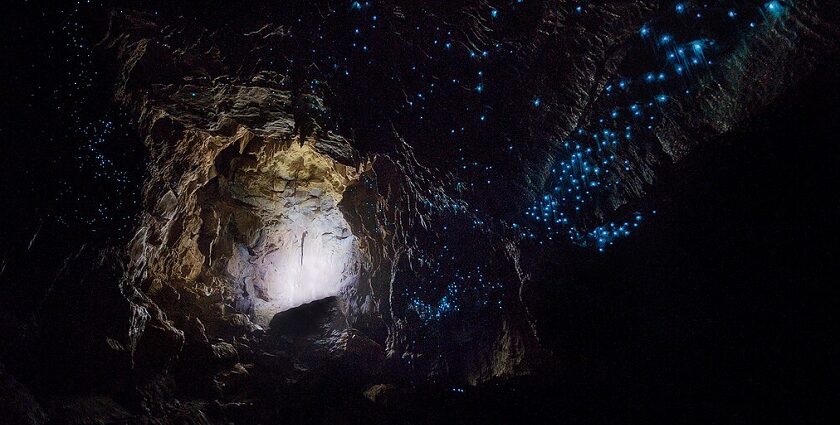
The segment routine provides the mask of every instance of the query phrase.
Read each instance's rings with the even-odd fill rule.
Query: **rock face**
[[[328,111],[318,96],[296,94],[285,76],[264,70],[242,77],[204,74],[206,68],[194,68],[191,57],[202,54],[197,46],[174,47],[160,39],[160,28],[141,14],[114,18],[106,46],[122,63],[118,100],[138,112],[151,157],[150,176],[144,191],[145,212],[130,248],[130,275],[135,286],[169,306],[176,317],[184,316],[184,304],[197,304],[187,308],[205,324],[211,336],[230,332],[217,326],[235,316],[265,328],[276,314],[311,301],[336,296],[343,321],[382,350],[365,358],[388,358],[392,367],[410,369],[422,375],[442,373],[451,361],[466,369],[455,374],[472,382],[527,371],[526,346],[536,347],[534,336],[520,308],[511,308],[502,315],[456,331],[478,352],[463,352],[450,359],[426,350],[417,332],[424,321],[440,319],[451,307],[418,301],[410,282],[424,279],[446,249],[447,234],[439,232],[448,225],[475,227],[488,258],[498,258],[500,275],[519,281],[504,241],[482,230],[464,204],[445,193],[445,179],[433,178],[433,172],[419,164],[408,144],[401,140],[395,152],[361,154],[351,142],[327,128]],[[257,49],[268,38],[284,38],[282,28],[250,40]],[[495,283],[499,301],[516,292],[516,284],[505,289]],[[202,66],[225,68],[227,64],[217,58]],[[161,72],[155,65],[161,62],[172,64],[172,69]],[[428,285],[432,296],[442,288]],[[479,298],[484,288],[471,288]]]
[[[272,139],[249,144],[246,138],[233,147],[238,153],[223,152],[216,160],[224,171],[210,186],[209,193],[198,194],[206,202],[202,210],[202,231],[199,249],[211,269],[214,262],[221,265],[217,270],[228,281],[240,282],[234,289],[237,309],[254,315],[260,324],[266,325],[275,313],[306,303],[338,294],[355,287],[362,267],[358,241],[338,207],[347,186],[358,181],[359,172],[313,149],[314,141],[302,144],[293,140],[286,143]],[[230,239],[230,230],[235,232]]]
[[[229,334],[230,317],[249,330],[267,327],[277,313],[320,299],[336,297],[345,325],[378,343],[391,366],[418,374],[472,382],[524,373],[543,356],[520,294],[529,272],[522,269],[520,246],[507,227],[509,206],[521,206],[551,183],[550,167],[561,160],[569,132],[591,125],[598,112],[611,106],[609,82],[619,74],[634,51],[629,39],[662,11],[645,2],[626,2],[592,9],[602,20],[580,20],[554,7],[528,9],[521,18],[534,20],[521,41],[491,30],[475,5],[465,5],[445,11],[468,42],[485,45],[504,42],[525,71],[509,77],[525,85],[510,92],[539,91],[540,114],[526,114],[509,104],[495,103],[490,107],[532,118],[515,126],[528,135],[515,160],[498,163],[499,185],[467,191],[453,176],[455,161],[426,162],[432,157],[458,156],[447,147],[421,144],[415,131],[407,141],[397,127],[379,131],[366,130],[349,139],[347,125],[333,115],[333,108],[347,108],[351,86],[337,81],[335,89],[303,89],[299,67],[293,60],[303,52],[295,40],[300,27],[288,16],[221,18],[242,20],[242,28],[209,33],[185,27],[180,18],[168,21],[139,13],[114,16],[103,46],[118,59],[120,73],[115,97],[137,115],[151,157],[141,225],[130,247],[132,284],[153,297],[179,298],[207,326],[208,335]],[[806,67],[815,62],[804,49],[791,47],[792,37],[815,49],[836,49],[836,45],[814,34],[831,32],[830,12],[804,1],[787,11],[785,33],[775,21],[744,39],[740,47],[727,50],[713,76],[651,128],[651,138],[616,147],[613,155],[627,159],[618,166],[606,166],[614,177],[607,190],[576,218],[582,223],[607,219],[643,199],[659,168],[678,160],[696,145],[726,131],[752,111],[743,99],[756,98],[766,103],[797,79],[783,69],[768,71],[758,84],[746,84],[747,75],[762,63],[794,57]],[[381,4],[382,18],[410,52],[420,41],[406,31],[412,16],[425,14],[425,8],[396,2]],[[441,332],[464,351],[435,349],[426,325],[447,317],[457,311],[462,322]],[[265,61],[277,58],[276,48],[285,59],[286,71],[280,72]],[[393,139],[386,148],[367,139],[379,134]],[[349,128],[386,124],[362,117]],[[353,108],[340,111],[343,116],[357,116]],[[787,46],[764,52],[760,45]],[[332,20],[354,19],[339,12]],[[387,99],[389,85],[377,95]],[[513,72],[500,64],[497,73]]]
[[[332,134],[304,135],[297,128],[290,94],[277,80],[271,81],[264,75],[246,84],[218,83],[208,87],[192,86],[172,88],[172,96],[161,99],[144,98],[142,114],[150,133],[148,141],[156,165],[144,192],[148,209],[130,246],[131,272],[136,285],[152,295],[183,300],[183,291],[210,304],[214,315],[240,317],[266,327],[275,314],[310,301],[340,295],[344,312],[354,318],[367,314],[375,314],[369,281],[366,288],[360,284],[360,277],[371,275],[374,261],[363,256],[360,238],[352,233],[341,204],[345,192],[372,168],[370,160],[361,160],[345,140]],[[121,54],[130,58],[129,63],[147,60],[148,43],[144,40],[122,46]],[[357,191],[353,202],[371,204],[376,201]],[[217,110],[220,105],[229,105],[229,109]],[[215,319],[205,317],[205,322],[214,323]]]

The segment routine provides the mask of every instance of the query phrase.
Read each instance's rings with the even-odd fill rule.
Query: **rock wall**
[[[373,67],[382,84],[371,84],[341,71],[337,57],[330,72],[310,40],[299,40],[311,24],[337,44],[340,37],[318,25],[324,19],[337,25],[356,22],[356,12],[329,8],[326,18],[301,5],[290,5],[290,11],[257,17],[237,11],[206,17],[208,29],[192,28],[181,16],[164,19],[138,13],[115,16],[103,46],[117,58],[119,81],[115,97],[136,115],[151,156],[142,221],[130,250],[133,285],[161,300],[190,298],[197,308],[171,307],[178,317],[189,309],[207,325],[208,335],[229,333],[224,324],[232,321],[252,331],[269,324],[275,312],[337,294],[343,324],[379,345],[390,368],[400,374],[475,382],[527,372],[545,359],[522,296],[526,284],[550,284],[551,276],[531,276],[528,263],[572,248],[551,230],[519,227],[523,208],[551,187],[574,134],[600,135],[604,114],[615,108],[610,86],[634,70],[640,28],[661,18],[664,12],[649,2],[621,2],[576,12],[561,1],[525,6],[509,32],[495,31],[481,4],[450,5],[441,11],[470,52],[492,46],[515,61],[489,64],[506,95],[482,100],[484,111],[503,111],[485,131],[463,118],[459,123],[475,132],[456,144],[411,121],[426,114],[443,122],[433,107],[405,118],[401,82],[408,71]],[[771,62],[796,63],[806,73],[820,62],[814,51],[836,51],[831,20],[836,11],[805,1],[787,6],[785,16],[763,20],[752,33],[731,32],[732,43],[684,97],[671,97],[643,136],[610,149],[602,188],[580,190],[570,233],[572,237],[606,231],[600,226],[650,202],[647,194],[660,171],[669,169],[698,144],[717,138],[801,79],[788,67],[769,67]],[[377,5],[379,24],[398,37],[377,46],[385,52],[376,58],[402,63],[426,55],[418,19],[428,11],[422,6],[399,1]],[[447,101],[474,113],[470,98]],[[487,139],[513,141],[510,145],[482,143]],[[546,195],[548,211],[561,201]],[[757,69],[764,70],[758,82],[750,82]],[[468,154],[486,161],[463,162]],[[242,26],[231,32],[229,22]]]

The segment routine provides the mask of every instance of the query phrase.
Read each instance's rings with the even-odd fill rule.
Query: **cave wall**
[[[194,47],[179,50],[159,40],[156,27],[141,15],[115,18],[107,45],[120,59],[122,74],[116,96],[128,107],[137,111],[151,157],[149,177],[144,186],[144,213],[137,233],[130,245],[130,273],[135,285],[163,304],[176,323],[184,324],[198,317],[210,335],[224,335],[232,322],[251,331],[267,326],[276,312],[329,295],[337,295],[345,323],[377,343],[390,369],[404,373],[480,382],[491,377],[518,374],[530,369],[526,347],[536,348],[533,331],[517,302],[516,287],[493,283],[495,292],[513,305],[497,317],[486,317],[475,307],[451,335],[430,334],[428,328],[451,313],[449,305],[424,304],[415,297],[434,298],[442,289],[437,281],[427,282],[426,275],[440,268],[437,259],[457,235],[439,231],[447,225],[474,228],[486,254],[481,260],[497,258],[496,279],[521,280],[509,256],[516,249],[481,228],[480,221],[443,189],[447,183],[417,161],[410,146],[403,141],[395,152],[362,155],[337,133],[324,130],[326,110],[317,96],[294,94],[283,75],[263,71],[249,78],[195,76],[203,72],[189,64]],[[311,273],[332,273],[324,291],[284,300],[270,286],[294,270],[301,242],[326,237],[342,261]],[[486,303],[483,287],[470,288],[478,306]],[[322,227],[321,234],[303,236],[301,226]],[[457,341],[457,350],[440,345],[441,338]],[[174,70],[162,72],[156,65],[162,60]],[[311,252],[305,249],[301,267]]]
[[[292,1],[237,3],[201,10],[169,2],[135,4],[110,14],[108,34],[98,46],[117,84],[108,88],[144,139],[149,158],[139,221],[125,250],[56,252],[62,232],[40,224],[15,253],[1,262],[0,405],[19,404],[10,414],[33,423],[77,417],[134,418],[134,410],[161,421],[206,420],[205,414],[267,423],[287,415],[275,406],[315,410],[301,395],[315,393],[343,397],[382,402],[402,390],[428,384],[453,389],[549,371],[644,390],[661,368],[648,354],[666,353],[668,367],[704,370],[705,346],[686,344],[678,357],[667,350],[698,329],[712,346],[719,330],[732,342],[741,336],[705,313],[733,303],[724,284],[698,278],[701,268],[743,260],[757,268],[765,266],[743,251],[778,245],[780,240],[742,242],[734,226],[708,233],[736,243],[710,258],[695,248],[690,262],[681,251],[707,235],[701,229],[688,232],[688,241],[666,239],[681,226],[647,234],[638,253],[630,242],[606,257],[526,220],[522,212],[552,188],[555,166],[570,154],[566,145],[578,130],[591,135],[616,104],[607,87],[645,67],[639,30],[675,14],[668,5],[636,0],[584,5],[579,12],[570,1],[530,1],[492,15],[487,2],[376,2],[376,6]],[[719,207],[698,198],[731,192],[748,199],[755,190],[728,187],[744,180],[736,163],[764,150],[740,142],[752,136],[751,119],[769,106],[830,96],[808,82],[837,56],[837,5],[826,1],[781,2],[781,13],[769,13],[768,4],[751,5],[756,19],[750,31],[730,31],[719,49],[706,44],[708,33],[679,34],[702,39],[714,63],[681,94],[670,95],[647,133],[609,151],[622,159],[609,166],[612,184],[589,199],[572,223],[583,236],[596,230],[621,237],[624,230],[603,230],[606,223],[686,197],[698,208],[675,209],[689,228],[696,209]],[[724,200],[720,210],[743,213],[744,228],[762,236],[779,234],[774,214],[791,212],[770,202],[761,205],[756,225],[738,201]],[[828,136],[809,137],[807,128],[793,133],[789,146],[772,136],[774,153],[806,147],[818,158]],[[798,173],[783,167],[746,180],[767,200],[778,175],[798,183]],[[766,289],[759,284],[746,285],[717,272],[745,306]],[[732,155],[723,172],[705,176],[697,151],[715,164],[715,155]],[[452,35],[454,50],[430,50],[429,32]],[[747,310],[731,316],[759,330],[765,317]],[[431,96],[445,77],[463,78],[447,96]],[[664,276],[644,276],[650,251],[670,260],[653,264]],[[796,296],[798,268],[791,264],[785,294]],[[649,368],[616,379],[602,376],[632,370],[637,361]],[[717,302],[691,304],[679,291],[706,302],[711,292]],[[817,241],[826,235],[809,227],[800,233]],[[769,264],[804,254],[782,251]],[[779,239],[806,239],[788,227]],[[799,199],[791,185],[775,197]],[[647,215],[633,224],[655,225],[661,221]],[[318,280],[318,290],[307,291],[304,280]],[[823,203],[813,196],[807,209],[816,211]],[[760,278],[777,284],[771,268]],[[736,396],[724,383],[713,390]],[[693,383],[705,380],[702,372],[691,372]],[[797,108],[770,117],[790,118]],[[815,106],[803,114],[822,116]],[[696,269],[673,271],[685,263]],[[717,240],[703,244],[714,252]]]
[[[297,247],[303,233],[262,231],[275,225],[283,229],[304,208],[345,220],[338,231],[352,240],[352,255],[341,276],[354,283],[336,283],[348,324],[365,329],[394,363],[424,375],[455,375],[473,382],[529,370],[527,350],[542,358],[533,321],[520,299],[526,285],[542,285],[554,278],[522,265],[549,253],[573,249],[563,242],[545,243],[563,237],[534,228],[520,229],[518,214],[552,183],[553,165],[563,158],[571,131],[598,127],[598,115],[613,107],[608,87],[625,72],[638,48],[639,28],[663,14],[647,2],[621,2],[588,9],[584,18],[549,3],[525,6],[524,20],[513,25],[521,37],[491,30],[489,18],[477,15],[477,5],[454,5],[441,12],[455,23],[468,48],[504,44],[522,67],[513,69],[501,62],[495,69],[511,92],[527,96],[521,104],[534,106],[530,93],[540,92],[539,112],[526,114],[511,102],[516,96],[488,100],[488,107],[529,119],[490,125],[499,139],[521,138],[516,151],[499,156],[480,137],[450,146],[420,130],[398,129],[348,103],[370,94],[370,106],[394,93],[391,84],[357,87],[355,78],[324,90],[292,60],[308,54],[310,46],[294,41],[301,21],[275,14],[253,19],[236,12],[223,18],[252,29],[236,33],[190,29],[180,17],[167,21],[138,13],[114,17],[104,45],[117,56],[120,77],[115,96],[138,116],[151,156],[143,222],[132,246],[132,271],[136,284],[153,295],[165,287],[187,290],[215,303],[213,310],[242,315],[265,326],[271,315],[254,312],[270,302],[264,273],[282,273],[267,254],[276,247]],[[673,98],[648,136],[609,151],[624,160],[608,166],[609,184],[590,197],[572,224],[572,236],[605,232],[600,225],[652,204],[647,194],[660,171],[669,169],[697,145],[714,140],[773,99],[820,62],[815,52],[833,52],[831,10],[798,1],[781,16],[767,19],[716,58],[717,66],[682,98]],[[383,22],[410,56],[422,41],[407,31],[425,11],[423,6],[386,1],[381,7]],[[455,159],[467,153],[486,156],[486,169],[504,177],[484,188],[453,175],[464,166]],[[338,180],[314,184],[286,169],[299,156],[311,158]],[[269,70],[274,51],[285,52],[286,71]],[[443,319],[461,322],[450,330],[428,331]],[[350,10],[329,15],[338,22],[356,19]],[[802,72],[769,65],[774,62],[795,63]],[[385,50],[384,56],[396,59],[401,50]],[[475,347],[476,353],[444,347]],[[559,69],[545,66],[550,60],[561,64]],[[332,115],[332,108],[341,108],[341,118]],[[498,304],[500,313],[484,306]],[[308,24],[319,18],[305,14]],[[339,124],[350,119],[356,127]]]

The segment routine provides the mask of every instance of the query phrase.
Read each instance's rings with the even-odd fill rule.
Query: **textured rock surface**
[[[1,357],[7,364],[24,365],[32,355],[64,383],[50,404],[41,404],[13,376],[0,367],[0,410],[26,423],[60,422],[97,423],[117,422],[262,423],[305,421],[309,412],[318,411],[331,423],[347,411],[376,416],[377,409],[401,407],[417,394],[408,389],[434,383],[460,395],[463,385],[480,385],[563,368],[562,357],[548,351],[539,334],[551,326],[541,294],[560,280],[548,263],[579,248],[555,239],[538,240],[516,228],[524,209],[547,190],[570,134],[594,123],[610,105],[606,86],[634,66],[632,40],[641,26],[663,13],[657,1],[625,1],[589,5],[582,20],[567,1],[528,2],[520,18],[504,31],[493,30],[485,1],[441,2],[385,1],[378,5],[377,23],[389,36],[379,42],[382,64],[363,77],[327,70],[314,56],[317,35],[341,40],[330,28],[350,29],[355,23],[345,4],[294,2],[278,7],[267,1],[198,13],[175,5],[160,17],[135,7],[113,15],[99,51],[114,65],[114,99],[135,118],[149,155],[139,222],[125,252],[82,252],[68,260],[23,332],[0,329],[23,348]],[[616,182],[577,217],[583,234],[638,207],[650,206],[660,173],[678,173],[683,159],[743,124],[822,65],[823,56],[838,52],[837,5],[798,0],[790,5],[782,23],[765,24],[738,39],[690,94],[673,101],[647,137],[615,148],[625,162],[608,166]],[[428,59],[426,36],[413,30],[427,20],[456,34],[461,47],[479,52],[491,45],[504,60],[486,63],[499,83],[498,94],[478,107],[461,97],[406,114],[409,85],[410,66]],[[429,121],[475,130],[453,143],[414,120],[425,113]],[[30,366],[18,370],[42,394],[48,386]],[[491,114],[491,127],[476,129],[472,113]],[[73,371],[52,363],[56,358],[79,362]],[[457,173],[469,167],[485,170],[470,180]],[[18,319],[3,320],[4,328],[17,329]],[[335,403],[321,412],[322,397]]]
[[[267,326],[275,312],[335,294],[346,321],[384,346],[387,359],[424,375],[453,374],[472,383],[528,372],[529,352],[540,353],[532,325],[517,295],[528,273],[521,269],[519,247],[489,229],[497,225],[473,215],[470,203],[482,198],[484,211],[498,211],[501,224],[508,219],[508,206],[521,205],[543,189],[566,135],[590,121],[605,101],[605,83],[621,71],[639,27],[658,13],[653,3],[627,2],[592,9],[599,19],[580,20],[548,6],[527,15],[533,20],[518,40],[489,29],[467,4],[445,11],[470,43],[486,45],[503,41],[512,47],[518,68],[497,70],[524,85],[514,93],[542,93],[543,111],[515,127],[528,133],[517,160],[498,164],[502,182],[491,193],[481,190],[463,193],[449,189],[451,182],[431,176],[448,175],[450,162],[427,163],[433,149],[451,149],[432,143],[428,147],[403,138],[392,128],[395,147],[380,151],[371,141],[341,137],[323,96],[301,93],[292,67],[287,75],[271,70],[261,57],[269,46],[297,55],[291,23],[264,24],[258,17],[235,32],[198,33],[139,14],[115,16],[105,46],[118,57],[121,69],[117,98],[138,114],[151,154],[150,180],[145,185],[145,214],[131,248],[133,282],[155,298],[166,285],[176,293],[190,292],[200,306],[213,301],[214,314]],[[621,146],[619,153],[630,160],[614,170],[621,183],[608,193],[608,200],[586,212],[602,219],[643,199],[659,168],[680,159],[696,145],[724,133],[779,94],[819,62],[812,51],[833,51],[831,12],[802,1],[791,10],[783,31],[772,25],[748,36],[722,60],[711,83],[672,110],[654,130],[654,139]],[[449,337],[472,342],[462,358],[428,352],[411,311],[423,310],[409,296],[415,279],[426,280],[448,240],[446,226],[469,221],[477,230],[474,244],[482,245],[487,257],[499,259],[492,274],[503,283],[499,302],[504,304],[502,317],[480,313],[480,326],[463,325]],[[390,2],[380,7],[392,31],[398,34],[427,9]],[[767,63],[796,63],[801,75]],[[417,42],[407,30],[399,41],[412,49]],[[751,83],[757,69],[766,70],[757,83]],[[499,103],[496,108],[511,111],[516,107]],[[207,315],[206,307],[196,307],[199,317]],[[342,96],[340,87],[330,96]],[[221,330],[210,326],[209,335]]]
[[[193,76],[204,72],[187,63],[199,48],[174,49],[161,41],[154,23],[138,16],[115,19],[107,44],[123,63],[118,97],[129,107],[137,110],[145,131],[153,165],[144,192],[146,211],[130,249],[133,282],[156,299],[160,295],[183,299],[185,291],[202,300],[218,299],[212,309],[223,317],[243,313],[262,326],[267,325],[274,313],[316,299],[338,294],[345,320],[388,349],[379,354],[404,365],[412,364],[413,326],[406,322],[407,299],[398,297],[400,280],[421,278],[430,258],[422,244],[438,245],[445,238],[433,224],[462,211],[464,207],[444,193],[442,183],[416,161],[408,144],[391,154],[358,154],[348,141],[330,131],[323,131],[325,110],[319,97],[292,95],[284,76],[261,71],[246,79],[223,75]],[[467,368],[470,382],[526,370],[524,350],[532,336],[522,317],[486,323],[500,333],[479,328],[465,330],[483,342],[473,346],[486,354],[474,354],[457,361]],[[507,263],[501,241],[487,235],[489,251]],[[144,63],[162,61],[173,64],[178,73],[172,75]],[[206,325],[214,322],[203,306],[196,313]],[[435,359],[418,370],[442,367]],[[467,360],[477,355],[488,360]],[[258,38],[255,49],[266,41]],[[218,332],[208,325],[209,334]]]

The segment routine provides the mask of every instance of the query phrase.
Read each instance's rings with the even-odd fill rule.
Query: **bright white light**
[[[242,286],[242,292],[252,304],[254,317],[259,325],[267,325],[276,313],[324,298],[341,295],[343,290],[356,285],[361,264],[357,239],[352,234],[346,221],[332,199],[326,198],[310,198],[300,203],[292,204],[261,230],[259,240],[251,249],[241,244],[228,264],[228,271]],[[300,197],[292,200],[301,201]]]
[[[328,213],[315,216],[300,216],[295,220],[278,229],[280,239],[278,249],[261,258],[264,274],[263,284],[270,298],[271,310],[278,312],[320,299],[336,295],[356,277],[354,253],[357,249],[355,237],[351,234],[343,217],[337,209],[331,209]]]
[[[308,143],[289,143],[284,145],[269,144],[250,147],[256,157],[255,163],[243,163],[230,186],[230,193],[236,201],[249,205],[248,211],[233,215],[234,226],[240,235],[227,266],[227,273],[232,279],[231,286],[238,300],[237,308],[253,313],[257,323],[267,325],[276,313],[324,298],[346,294],[348,289],[356,287],[362,263],[359,245],[338,205],[347,186],[358,178],[358,169],[349,168],[318,152]]]

